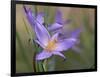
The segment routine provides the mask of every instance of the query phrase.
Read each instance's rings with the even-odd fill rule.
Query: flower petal
[[[36,40],[34,41],[39,44],[42,48],[46,48],[45,47],[40,41]]]
[[[42,52],[36,55],[36,60],[42,60],[50,57],[51,55],[52,57],[52,53],[50,53],[46,51],[42,51]]]
[[[63,23],[63,20],[61,11],[57,9],[55,18],[55,22],[61,24]]]
[[[43,19],[44,14],[45,13],[42,12],[38,13],[36,18],[39,23],[42,24],[44,23],[44,17]]]
[[[59,33],[55,33],[51,38],[51,40],[58,40]]]
[[[71,37],[74,38],[75,38],[79,37],[80,31],[81,33],[81,29],[77,29],[71,33]]]
[[[55,51],[62,51],[67,50],[73,46],[76,42],[77,40],[74,38],[68,38],[70,39],[65,39],[58,42],[56,45]]]
[[[31,9],[27,8],[24,6],[24,10],[26,14],[26,16],[29,22],[33,29],[34,29],[34,25],[35,25],[34,21],[34,17],[33,13]]]
[[[55,23],[50,26],[48,28],[49,31],[54,31],[62,28],[63,26],[63,25],[56,23]]]
[[[61,24],[61,25],[68,24],[72,21],[70,20],[63,21],[62,15],[61,11],[57,9],[55,18],[55,22]]]
[[[54,51],[53,53],[54,55],[58,55],[64,58],[65,59],[66,58],[62,53],[58,51]]]
[[[35,28],[35,32],[38,40],[45,46],[47,45],[49,40],[50,40],[50,36],[48,32],[44,26],[45,25],[43,25],[38,22],[36,22]]]
[[[58,41],[63,40],[67,38],[67,35],[63,32],[62,31],[60,32],[58,38],[59,36]]]

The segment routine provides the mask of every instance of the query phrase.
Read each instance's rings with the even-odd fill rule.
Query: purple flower
[[[35,26],[35,30],[36,36],[38,40],[35,40],[37,44],[38,43],[43,49],[40,53],[36,55],[36,60],[41,60],[51,57],[53,55],[58,55],[64,58],[66,57],[60,52],[67,50],[73,46],[77,41],[77,39],[72,36],[72,37],[61,40],[57,40],[59,39],[59,33],[56,33],[52,36],[50,36],[49,32],[47,30],[44,26],[45,25],[40,24],[37,22]]]
[[[77,40],[76,36],[78,35],[77,31],[75,34],[75,32],[71,34],[72,35],[68,38],[60,39],[58,38],[62,38],[61,37],[59,32],[57,32],[51,36],[50,35],[46,28],[45,28],[43,24],[44,22],[44,17],[43,19],[44,14],[42,13],[38,13],[36,17],[33,15],[32,10],[27,8],[24,6],[24,11],[25,9],[26,16],[28,20],[35,32],[37,40],[36,38],[35,42],[39,44],[43,49],[41,52],[36,55],[36,60],[43,60],[48,58],[52,56],[53,55],[58,55],[64,58],[65,60],[65,56],[62,54],[62,50],[63,51],[67,50],[75,45],[77,41]],[[55,19],[55,23],[51,25],[48,29],[50,30],[54,30],[57,29],[55,30],[61,29],[66,22],[64,21],[62,21],[62,15],[60,11],[58,9],[56,15]]]
[[[61,30],[65,24],[67,24],[71,21],[69,20],[63,21],[62,14],[60,11],[61,10],[57,10],[56,12],[55,21],[53,24],[49,25],[48,30],[54,32],[56,32],[61,31]]]

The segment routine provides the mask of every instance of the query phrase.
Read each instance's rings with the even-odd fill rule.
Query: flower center
[[[55,40],[53,40],[47,43],[49,44],[46,46],[45,50],[49,52],[53,51],[56,47],[56,42],[58,41]]]

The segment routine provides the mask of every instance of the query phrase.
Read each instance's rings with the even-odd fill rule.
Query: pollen
[[[49,41],[48,44],[45,49],[46,50],[49,52],[53,51],[56,47],[56,42],[58,41],[54,40],[51,40],[53,41]]]

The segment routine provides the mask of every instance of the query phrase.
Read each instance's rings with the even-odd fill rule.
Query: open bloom
[[[42,13],[38,13],[36,17],[34,16],[31,10],[32,9],[29,9],[24,6],[24,9],[28,20],[35,32],[37,40],[35,40],[43,49],[41,52],[36,55],[36,60],[41,60],[51,57],[53,55],[58,55],[64,58],[66,57],[60,52],[67,50],[75,45],[77,41],[77,38],[74,36],[77,36],[77,33],[74,32],[71,36],[72,37],[62,39],[58,39],[61,37],[58,31],[57,33],[56,33],[51,36],[50,35],[46,28],[45,28],[43,24],[44,22],[44,17],[43,19],[44,14]],[[65,24],[66,23],[62,21],[62,17],[60,12],[58,10],[56,15],[55,22],[52,26],[51,24],[51,28],[48,29],[50,30],[60,29]]]
[[[36,23],[35,27],[35,31],[37,39],[36,41],[35,39],[36,43],[38,43],[43,49],[40,53],[36,55],[36,60],[41,60],[51,57],[53,55],[58,55],[64,58],[66,57],[60,52],[67,50],[73,46],[77,41],[77,39],[72,36],[72,37],[61,40],[57,39],[59,38],[59,33],[56,33],[51,37],[49,33],[45,27],[44,26],[44,25],[37,23]]]

